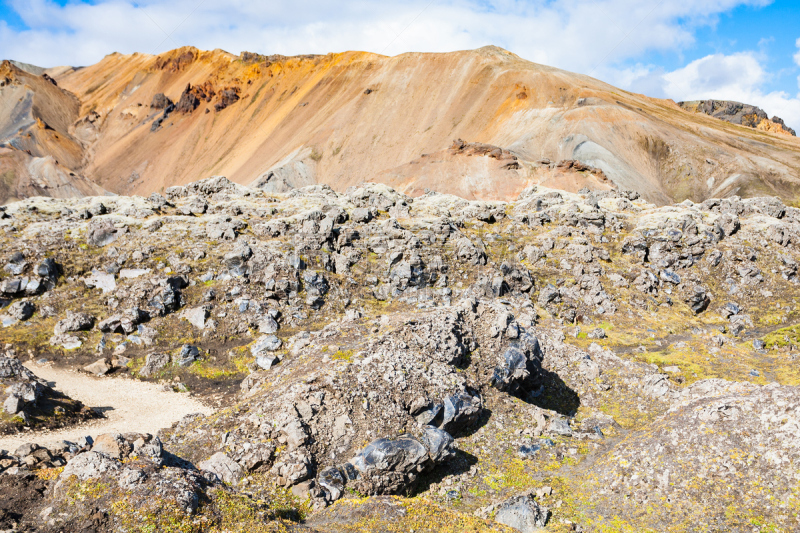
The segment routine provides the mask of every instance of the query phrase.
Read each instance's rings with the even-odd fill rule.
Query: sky
[[[362,50],[390,55],[408,52],[442,52],[496,45],[532,61],[592,76],[624,89],[673,100],[726,99],[757,105],[800,131],[800,2],[793,0],[343,0],[334,2],[318,0],[139,0],[0,0],[0,56],[41,66],[92,64],[111,52],[156,54],[181,46],[286,55]]]

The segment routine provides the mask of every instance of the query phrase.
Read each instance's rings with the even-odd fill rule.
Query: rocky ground
[[[541,188],[526,189],[515,202],[476,202],[431,192],[413,200],[382,185],[367,184],[339,194],[322,185],[273,194],[212,178],[148,197],[110,197],[63,200],[33,198],[6,206],[2,213],[2,380],[5,387],[1,431],[29,434],[31,443],[3,452],[0,462],[0,528],[30,531],[796,531],[800,526],[800,444],[797,269],[800,211],[773,198],[711,200],[656,208],[633,193],[614,191],[571,193]],[[44,447],[35,444],[43,426],[73,424],[98,413],[56,391],[27,367],[43,359],[58,368],[148,381],[216,407],[213,414],[192,414],[153,435],[135,427]]]

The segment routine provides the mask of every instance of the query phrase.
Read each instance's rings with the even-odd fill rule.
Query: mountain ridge
[[[580,188],[597,180],[592,172],[565,173],[554,169],[560,161],[574,161],[601,170],[615,187],[634,190],[656,203],[734,195],[772,195],[796,202],[800,171],[797,140],[773,132],[754,130],[683,110],[678,104],[623,91],[591,77],[529,62],[494,45],[474,50],[438,54],[410,53],[389,57],[362,51],[288,57],[181,48],[159,55],[113,53],[88,67],[50,69],[57,83],[80,100],[80,117],[72,128],[83,133],[81,163],[70,170],[116,194],[146,194],[211,175],[225,175],[241,185],[267,181],[269,174],[282,176],[283,183],[326,184],[340,190],[365,181],[383,180],[402,191],[435,190],[477,199],[511,199],[529,184]],[[514,152],[520,161],[519,170],[497,170],[480,157],[464,158],[452,154],[422,173],[416,163],[425,154],[444,153],[456,138],[493,145]],[[179,104],[184,93],[193,107],[182,112],[155,110],[150,105],[159,93]]]

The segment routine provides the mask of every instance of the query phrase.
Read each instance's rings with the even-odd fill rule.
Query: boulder
[[[280,486],[289,487],[311,478],[312,466],[312,461],[307,451],[302,449],[292,451],[285,455],[275,462],[270,471],[278,477],[277,481]]]
[[[106,218],[93,218],[89,223],[86,236],[87,243],[92,246],[98,247],[102,247],[115,242],[124,231],[116,228],[113,222]]]
[[[92,451],[98,453],[102,453],[114,459],[120,460],[126,458],[134,448],[120,433],[108,433],[102,434],[96,437],[92,446]]]
[[[514,393],[531,377],[532,373],[537,373],[537,368],[523,351],[516,347],[511,346],[507,349],[500,358],[500,362],[494,371],[491,380],[491,385],[499,390]]]
[[[170,364],[170,355],[163,353],[151,353],[146,356],[145,363],[139,372],[140,375],[144,377],[150,377]]]
[[[111,371],[113,367],[110,362],[106,358],[102,358],[82,368],[84,371],[100,376],[104,375]]]
[[[55,335],[59,335],[67,332],[84,331],[91,329],[96,319],[92,316],[81,312],[75,313],[71,311],[67,311],[67,317],[59,321],[54,328]]]
[[[115,275],[97,270],[92,270],[92,273],[86,278],[84,280],[85,285],[90,288],[97,288],[102,290],[103,294],[113,292],[116,288],[116,284]]]
[[[436,463],[440,463],[449,460],[455,456],[453,448],[454,439],[449,433],[433,426],[423,426],[422,442],[428,451],[430,459]]]
[[[58,477],[58,480],[54,488],[54,492],[58,493],[73,476],[79,480],[84,481],[89,479],[98,478],[107,473],[117,471],[121,469],[121,463],[105,454],[94,451],[87,451],[76,456],[68,461],[64,469]]]
[[[6,399],[3,404],[3,408],[4,412],[10,415],[14,415],[18,413],[24,409],[25,403],[21,398],[11,393]]]
[[[463,391],[451,396],[445,399],[443,403],[444,408],[443,419],[440,428],[451,434],[456,433],[474,424],[479,419],[482,412],[482,402],[479,396]]]
[[[204,307],[197,307],[195,308],[186,309],[183,313],[184,318],[195,327],[199,329],[205,329],[206,325],[206,320],[208,319],[209,313],[208,308]]]
[[[251,353],[255,356],[257,356],[269,351],[275,351],[280,349],[282,345],[282,341],[275,335],[265,335],[256,340],[256,341],[250,348]]]
[[[29,319],[34,313],[36,308],[34,304],[28,301],[17,301],[10,305],[7,312],[9,315],[17,320],[24,321]]]
[[[361,472],[376,471],[390,471],[411,472],[428,459],[428,452],[424,445],[413,437],[406,435],[393,439],[379,439],[366,446],[353,461],[353,465]]]
[[[200,355],[199,350],[196,346],[188,345],[183,345],[176,359],[175,364],[182,367],[186,367],[191,365],[193,363],[198,359]]]
[[[199,463],[198,469],[213,473],[223,482],[236,485],[245,473],[241,466],[230,458],[228,455],[222,452],[217,452],[207,460]]]
[[[533,495],[521,495],[510,498],[499,505],[495,514],[494,520],[499,523],[513,528],[521,533],[532,533],[543,532],[548,518],[549,513],[548,509],[539,505],[534,499]]]

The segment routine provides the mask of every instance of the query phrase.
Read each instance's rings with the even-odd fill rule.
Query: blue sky
[[[676,99],[725,98],[757,104],[800,130],[800,2],[787,0],[387,0],[341,0],[337,2],[314,0],[229,0],[225,2],[214,0],[0,0],[0,56],[45,66],[91,64],[113,51],[156,53],[187,44],[206,49],[221,48],[234,53],[245,50],[269,54],[323,53],[357,49],[392,55],[408,51],[449,51],[495,44],[533,61],[590,75],[620,87],[654,96]]]

